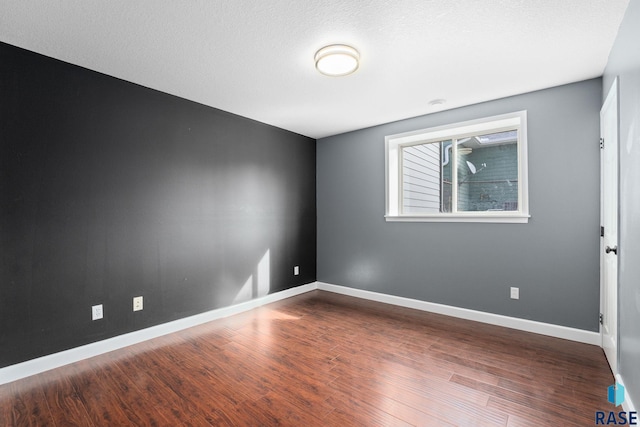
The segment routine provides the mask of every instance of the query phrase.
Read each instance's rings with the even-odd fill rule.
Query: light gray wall
[[[603,93],[607,93],[615,77],[619,76],[619,125],[620,147],[620,170],[619,285],[619,348],[620,356],[619,371],[636,408],[640,403],[640,261],[640,194],[640,50],[637,45],[640,38],[640,2],[631,1],[610,55],[603,79]]]
[[[586,81],[392,123],[322,139],[317,142],[317,222],[318,242],[317,277],[319,281],[361,289],[594,331],[598,331],[599,295],[599,115],[602,86],[601,78]],[[531,220],[528,224],[430,223],[403,223],[385,222],[384,136],[393,134],[512,112],[528,110],[529,176]],[[510,300],[509,286],[520,287],[520,300]]]

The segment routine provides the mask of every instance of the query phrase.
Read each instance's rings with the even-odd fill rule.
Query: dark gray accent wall
[[[608,61],[603,79],[603,93],[607,94],[615,77],[619,77],[619,117],[620,169],[619,196],[620,204],[619,219],[619,323],[619,371],[635,406],[640,404],[640,262],[640,184],[640,51],[637,44],[640,39],[640,2],[630,1]]]
[[[272,293],[316,280],[315,140],[123,81],[0,43],[0,367],[221,307],[260,295],[266,283]],[[104,304],[104,320],[91,321],[91,305]],[[144,296],[144,311],[132,312],[132,296]],[[293,276],[293,265],[300,265],[300,276]]]
[[[392,123],[317,140],[318,280],[339,285],[593,331],[598,331],[599,294],[599,114],[602,86],[600,78]],[[409,223],[385,222],[385,166],[384,137],[388,135],[512,112],[528,111],[529,195],[531,219],[528,224],[437,223]],[[520,287],[520,300],[511,300],[508,294],[511,286]]]

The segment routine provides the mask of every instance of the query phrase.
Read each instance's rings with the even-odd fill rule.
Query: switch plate
[[[133,297],[133,311],[139,311],[143,310],[143,296]]]
[[[92,306],[92,320],[98,320],[103,318],[103,305],[101,304],[97,305]]]
[[[294,269],[293,274],[297,276],[298,274],[299,276],[299,266],[294,266]]]
[[[510,298],[513,299],[519,299],[519,288],[517,287],[511,287],[510,290]]]

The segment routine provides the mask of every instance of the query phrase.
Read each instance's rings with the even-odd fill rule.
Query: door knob
[[[611,251],[612,252],[617,255],[617,250],[618,250],[617,246],[609,247],[608,245],[605,250],[605,251],[608,255]]]

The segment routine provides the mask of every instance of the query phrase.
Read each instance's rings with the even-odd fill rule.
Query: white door
[[[616,78],[613,83],[600,113],[601,139],[603,146],[601,153],[601,223],[604,228],[604,232],[601,238],[601,303],[602,323],[601,332],[603,349],[614,375],[618,374],[617,369],[618,353],[617,349],[618,335],[618,255],[618,112],[618,82]]]

